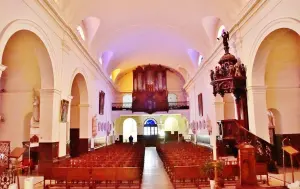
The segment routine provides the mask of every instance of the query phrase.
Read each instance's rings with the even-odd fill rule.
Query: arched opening
[[[125,108],[131,108],[132,104],[132,94],[126,94],[124,95],[123,96],[123,108],[127,109]]]
[[[258,109],[273,109],[280,113],[281,124],[276,126],[275,133],[280,135],[285,134],[300,134],[300,117],[297,115],[300,110],[300,98],[299,94],[300,90],[299,86],[300,80],[300,37],[295,31],[285,28],[276,30],[271,33],[263,40],[258,49],[254,62],[252,76],[252,84],[257,88],[262,88],[260,93],[254,94],[254,98],[260,94],[265,94],[265,100],[261,97],[257,97],[257,101],[255,103],[254,112]],[[256,133],[263,133],[263,138],[269,138],[268,125],[268,116],[265,112],[263,115],[255,114],[256,129]],[[263,123],[265,125],[259,125],[259,122]]]
[[[177,103],[178,99],[177,101],[177,95],[173,93],[169,93],[168,96],[168,102],[171,103]]]
[[[250,124],[255,126],[255,133],[260,137],[271,143],[274,142],[278,166],[282,164],[282,155],[281,142],[286,137],[290,137],[294,147],[299,148],[298,139],[300,135],[300,118],[298,114],[300,110],[300,95],[299,97],[300,89],[299,85],[300,81],[300,38],[297,32],[286,28],[281,28],[272,32],[263,40],[258,49],[254,60],[251,80],[252,86],[252,92],[248,93],[250,96],[252,109],[249,115],[251,115],[254,123]],[[274,140],[270,141],[272,138],[270,131],[273,127],[275,133]],[[276,124],[270,128],[270,123],[274,125],[274,120]],[[266,110],[273,110],[267,113]],[[273,123],[271,122],[273,117],[274,118]],[[287,165],[290,163],[286,160]]]
[[[129,142],[129,137],[132,136],[133,138],[133,142],[137,142],[137,125],[136,121],[132,118],[127,118],[123,123],[123,142]]]
[[[173,133],[177,131],[177,132],[179,131],[179,127],[177,119],[176,119],[173,117],[169,117],[165,120],[164,125],[165,131],[171,131],[171,133]]]
[[[221,25],[218,30],[217,33],[217,39],[220,39],[223,33],[224,33],[226,29],[224,25]]]
[[[88,102],[88,94],[86,82],[84,77],[82,74],[78,73],[75,77],[73,81],[71,91],[71,95],[73,98],[71,102],[70,117],[70,153],[71,157],[75,157],[80,155],[82,153],[86,153],[88,150],[88,107],[89,109]]]
[[[46,101],[40,101],[41,95],[41,89],[53,89],[54,79],[51,60],[46,47],[42,40],[33,32],[26,30],[20,30],[13,34],[9,39],[5,47],[2,58],[2,64],[7,67],[2,75],[0,85],[0,113],[1,117],[0,128],[0,141],[11,141],[11,149],[17,147],[21,147],[26,143],[28,144],[31,138],[34,137],[34,142],[38,144],[41,133],[40,122],[46,123],[52,114],[48,112],[50,107],[46,108],[43,103]],[[38,149],[32,147],[31,158],[33,159],[33,163],[37,163],[37,159]],[[51,130],[47,124],[41,124],[44,130]],[[44,139],[48,136],[43,135]]]
[[[156,145],[158,138],[158,134],[159,134],[157,121],[153,118],[147,118],[144,122],[144,129],[143,133],[144,141],[146,146],[156,146]]]

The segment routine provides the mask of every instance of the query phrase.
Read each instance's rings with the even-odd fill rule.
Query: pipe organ
[[[167,73],[168,68],[160,65],[147,65],[145,66],[140,66],[136,68],[133,72],[133,90],[132,97],[133,95],[132,112],[140,112],[153,113],[157,111],[168,111],[168,101],[167,80],[166,71]]]

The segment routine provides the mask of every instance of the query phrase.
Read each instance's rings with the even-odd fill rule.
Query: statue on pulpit
[[[228,54],[229,52],[229,42],[228,44],[229,38],[229,32],[228,31],[224,31],[222,34],[223,41],[224,51],[225,49],[225,54]]]
[[[40,104],[39,99],[37,95],[34,96],[33,107],[33,120],[31,121],[35,122],[39,122],[40,116],[40,106],[39,106]]]

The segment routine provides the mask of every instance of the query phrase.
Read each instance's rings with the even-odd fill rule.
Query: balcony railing
[[[181,102],[168,102],[169,111],[170,110],[174,110],[185,109],[189,109],[189,102],[187,101],[183,101]],[[132,102],[128,102],[130,103],[112,103],[112,109],[113,111],[124,110],[132,110]]]
[[[130,103],[112,103],[112,110],[132,110],[132,102],[128,102]]]

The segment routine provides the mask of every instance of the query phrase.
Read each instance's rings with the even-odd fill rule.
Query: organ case
[[[132,97],[133,95],[132,112],[140,112],[153,113],[157,111],[168,111],[168,98],[167,84],[166,73],[168,69],[166,67],[159,65],[148,65],[144,66],[140,66],[136,68],[133,72],[133,92]]]

